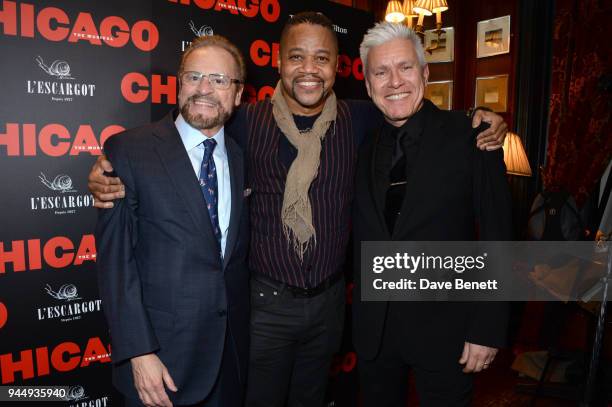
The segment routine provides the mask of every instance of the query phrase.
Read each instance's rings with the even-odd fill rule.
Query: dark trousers
[[[289,290],[263,283],[253,278],[251,282],[251,323],[250,354],[247,384],[246,407],[318,407],[323,406],[332,356],[340,346],[344,321],[345,288],[343,278],[318,295],[308,298],[295,297]]]
[[[198,403],[190,405],[178,404],[172,403],[176,407],[242,407],[244,392],[243,383],[240,382],[238,363],[232,343],[230,331],[228,327],[225,341],[224,350],[220,369],[216,382],[211,392],[206,399]],[[125,407],[141,407],[145,405],[139,400],[125,398]],[[172,394],[171,390],[165,389],[168,395]]]
[[[378,356],[373,360],[359,360],[358,365],[363,407],[405,407],[408,399],[408,377],[411,368],[414,372],[416,388],[418,393],[420,407],[463,407],[471,405],[473,374],[462,373],[463,365],[458,364],[464,344],[447,344],[454,349],[451,353],[446,349],[434,349],[415,338],[417,331],[422,327],[410,325],[410,315],[404,315],[401,303],[391,303],[389,305],[381,347]],[[446,353],[449,357],[439,358],[441,353]]]

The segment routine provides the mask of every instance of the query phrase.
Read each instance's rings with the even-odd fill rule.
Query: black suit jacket
[[[407,181],[405,197],[392,236],[386,225],[380,197],[381,190],[375,182],[374,160],[378,139],[377,134],[362,146],[358,158],[354,212],[355,272],[355,287],[353,307],[353,336],[354,344],[361,358],[374,359],[378,353],[388,307],[387,302],[361,302],[360,247],[362,241],[458,241],[475,240],[477,222],[481,240],[511,240],[511,200],[505,174],[502,149],[485,153],[475,148],[475,137],[479,129],[471,129],[471,120],[460,112],[441,111],[426,99],[424,103],[425,122],[419,151]],[[405,323],[415,330],[406,346],[413,346],[433,361],[437,358],[439,363],[457,363],[464,341],[490,346],[499,347],[505,342],[508,303],[425,303],[407,302],[400,305],[405,314]]]
[[[104,150],[125,185],[126,199],[116,201],[113,209],[100,211],[96,234],[98,254],[97,264],[100,293],[111,336],[114,385],[128,397],[137,398],[129,358],[153,352],[157,354],[168,369],[178,388],[178,393],[167,391],[174,404],[192,404],[202,400],[209,394],[218,375],[227,329],[231,329],[232,345],[239,361],[241,378],[245,378],[248,346],[249,296],[249,275],[246,263],[248,243],[248,209],[244,194],[244,165],[242,151],[226,131],[225,138],[231,178],[231,214],[224,259],[220,258],[220,247],[214,235],[203,195],[171,113],[160,121],[116,135],[105,142]]]

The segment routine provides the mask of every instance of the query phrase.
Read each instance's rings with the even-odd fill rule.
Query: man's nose
[[[302,65],[302,71],[306,73],[312,73],[316,72],[318,68],[317,67],[312,58],[304,58]]]
[[[204,75],[200,80],[200,81],[197,87],[199,92],[203,93],[204,94],[208,94],[213,93],[214,89],[211,84],[208,76],[204,77]]]
[[[398,70],[393,68],[390,72],[389,83],[390,87],[397,88],[403,84],[403,79]]]

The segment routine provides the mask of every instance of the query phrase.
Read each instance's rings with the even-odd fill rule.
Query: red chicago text
[[[108,16],[97,22],[92,14],[87,12],[79,12],[75,18],[60,8],[54,7],[35,8],[35,4],[19,3],[19,8],[15,1],[3,0],[0,12],[0,24],[2,28],[2,34],[30,38],[35,38],[37,33],[48,41],[88,42],[93,45],[100,45],[105,44],[112,47],[125,47],[130,41],[137,48],[146,52],[153,50],[159,42],[159,31],[153,22],[145,20],[137,21],[131,25],[123,18],[119,16]]]
[[[279,0],[168,0],[169,2],[184,5],[189,5],[192,3],[198,7],[207,10],[212,9],[215,11],[225,11],[235,15],[240,15],[250,18],[255,18],[259,13],[265,21],[272,23],[277,21],[281,12]]]
[[[0,367],[2,384],[14,383],[16,379],[16,373],[20,373],[21,381],[48,375],[53,371],[66,372],[86,367],[93,363],[110,363],[110,345],[105,345],[99,337],[88,338],[84,349],[76,342],[63,342],[50,349],[46,346],[33,349],[27,349],[14,353],[0,354]]]
[[[356,353],[351,351],[343,355],[338,355],[334,356],[330,370],[330,375],[334,377],[342,372],[349,373],[355,369],[357,362],[357,358]]]
[[[249,84],[245,84],[243,95],[243,101],[250,103],[254,103],[265,99],[272,96],[274,92],[274,87],[266,85],[267,86],[263,86],[257,90],[253,85]]]
[[[362,62],[360,58],[352,59],[348,56],[341,53],[338,58],[338,69],[337,73],[339,77],[347,78],[352,75],[355,79],[360,81],[364,80],[363,67]]]
[[[121,92],[126,101],[133,103],[142,103],[148,100],[149,96],[151,97],[151,102],[155,104],[164,103],[161,96],[165,96],[165,103],[170,104],[176,104],[177,90],[177,77],[170,75],[164,76],[157,74],[152,74],[150,78],[141,73],[135,72],[130,72],[123,76],[121,83]]]
[[[61,236],[53,237],[46,241],[39,239],[20,240],[8,242],[0,242],[0,275],[5,274],[10,264],[13,272],[21,272],[26,271],[39,270],[44,267],[57,268],[64,268],[70,266],[78,266],[87,261],[95,261],[97,255],[94,235],[88,234],[81,237],[80,241],[75,243],[67,237]]]
[[[23,124],[15,123],[6,123],[4,133],[0,133],[0,157],[4,154],[8,156],[36,156],[39,151],[45,155],[55,157],[67,155],[75,156],[84,153],[97,156],[101,154],[101,145],[111,136],[125,130],[121,125],[108,125],[97,136],[91,125],[80,125],[74,135],[65,126],[55,123],[48,124],[38,128],[36,124],[27,123]]]

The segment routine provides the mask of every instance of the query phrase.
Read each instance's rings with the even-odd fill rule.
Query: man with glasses
[[[247,407],[323,406],[332,356],[339,348],[343,333],[345,292],[343,269],[350,230],[350,206],[353,196],[353,179],[358,147],[371,131],[377,131],[383,117],[370,101],[337,100],[333,88],[338,62],[338,43],[331,21],[320,12],[303,12],[295,15],[285,24],[280,37],[279,68],[280,80],[271,99],[242,107],[228,124],[247,155],[252,232],[248,265],[252,274],[249,373],[246,401]],[[90,185],[98,207],[111,207],[112,203],[106,201],[122,197],[119,178],[102,177],[102,169],[111,165],[101,158],[90,172]],[[492,129],[476,141],[483,149],[489,141],[495,149],[501,147],[506,126],[500,117],[492,113],[479,112],[478,124],[481,119],[492,120]]]
[[[97,262],[100,293],[111,336],[114,385],[124,394],[127,406],[156,406],[189,405],[204,402],[207,407],[237,407],[242,405],[248,351],[249,293],[249,275],[246,263],[248,243],[248,210],[244,198],[244,166],[242,150],[224,129],[224,124],[240,102],[245,75],[244,61],[238,49],[222,36],[207,36],[196,39],[183,55],[179,71],[178,111],[171,112],[159,122],[127,131],[108,140],[103,151],[113,161],[115,172],[125,183],[125,199],[117,202],[113,209],[100,212],[96,233],[98,252]]]

